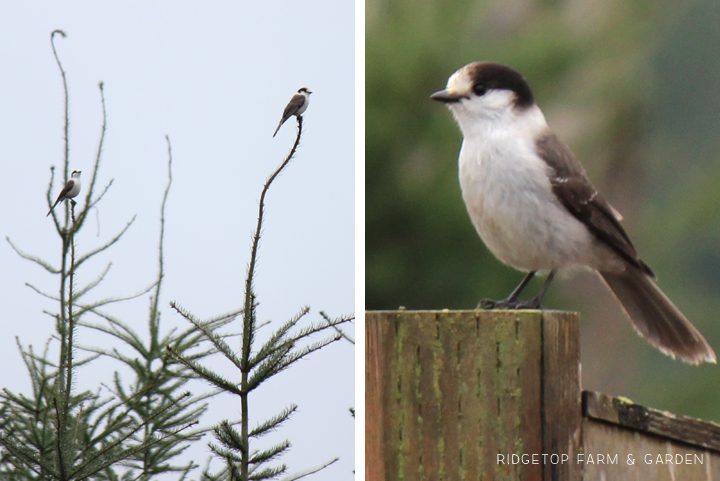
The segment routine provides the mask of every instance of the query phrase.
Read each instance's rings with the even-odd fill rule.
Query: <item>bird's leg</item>
[[[73,207],[76,206],[76,202],[72,199],[70,199],[70,201]]]
[[[518,304],[519,304],[517,299],[522,291],[533,278],[537,271],[531,271],[512,292],[506,299],[499,301],[494,301],[485,299],[480,301],[477,306],[477,308],[488,309],[516,309]]]
[[[522,307],[519,308],[540,309],[541,307],[541,303],[544,296],[556,273],[553,269],[549,274],[540,290],[535,298],[527,303]]]
[[[552,270],[549,274],[543,285],[535,298],[526,302],[518,301],[518,297],[522,291],[534,276],[536,271],[529,272],[520,284],[510,295],[507,299],[501,301],[481,300],[477,307],[489,310],[496,309],[541,309],[541,302],[549,286],[555,277],[556,271]]]

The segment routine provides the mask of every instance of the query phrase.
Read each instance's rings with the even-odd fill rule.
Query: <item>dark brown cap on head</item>
[[[488,62],[476,63],[472,65],[470,75],[472,79],[473,87],[473,92],[478,95],[481,95],[482,90],[500,89],[509,90],[515,93],[517,97],[516,105],[519,107],[528,107],[534,104],[534,97],[531,88],[519,72],[509,67],[500,64]]]
[[[515,93],[514,105],[522,109],[534,105],[534,96],[528,84],[520,73],[509,67],[500,64],[489,62],[474,62],[463,67],[454,73],[450,78],[446,89],[431,95],[432,99],[445,103],[452,103],[459,102],[465,99],[469,99],[473,96],[479,97],[491,90],[506,90]]]

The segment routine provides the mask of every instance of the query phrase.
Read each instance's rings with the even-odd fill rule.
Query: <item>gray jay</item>
[[[51,208],[46,216],[46,217],[50,215],[55,207],[60,203],[65,200],[71,199],[75,197],[79,194],[81,187],[81,183],[80,179],[81,171],[73,171],[70,178],[67,182],[64,187],[61,191],[56,201]]]
[[[637,332],[666,355],[693,364],[716,361],[716,355],[704,338],[654,282],[655,274],[639,257],[628,235],[620,223],[622,217],[595,189],[584,169],[571,151],[548,126],[528,84],[518,72],[500,64],[485,62],[468,64],[451,75],[444,90],[432,94],[431,98],[447,105],[462,131],[463,141],[459,156],[459,177],[463,198],[474,226],[488,248],[502,262],[528,274],[507,299],[500,301],[481,301],[479,307],[501,309],[539,308],[543,296],[557,271],[568,267],[585,266],[595,270],[619,300]],[[537,272],[548,272],[548,277],[537,296],[530,302],[519,302],[518,295]]]
[[[281,126],[292,116],[301,116],[307,108],[309,104],[309,97],[312,92],[305,88],[301,88],[291,99],[284,111],[280,122],[273,135],[274,138]]]

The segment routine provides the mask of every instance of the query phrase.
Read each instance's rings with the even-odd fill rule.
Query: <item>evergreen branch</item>
[[[53,274],[59,274],[60,270],[51,266],[50,264],[35,256],[28,254],[16,247],[14,243],[10,240],[9,236],[6,236],[6,241],[10,244],[11,248],[22,258],[34,262],[44,268],[49,272]]]
[[[248,452],[248,447],[247,442],[243,441],[241,434],[237,433],[230,424],[226,419],[212,429],[217,439],[226,447],[232,450],[240,452],[243,456],[246,456]]]
[[[342,317],[332,320],[325,324],[312,324],[309,326],[300,330],[300,332],[293,337],[288,340],[288,342],[296,343],[302,339],[306,338],[320,332],[324,331],[328,328],[331,328],[347,322],[351,322],[355,317]]]
[[[280,466],[272,468],[266,468],[260,471],[253,470],[252,474],[248,474],[248,481],[256,481],[268,479],[273,479],[277,477],[277,476],[286,472],[287,468],[285,464],[280,465]]]
[[[59,475],[61,479],[66,479],[65,466],[63,451],[61,444],[61,440],[64,439],[64,425],[63,420],[64,416],[61,416],[60,412],[58,407],[57,398],[53,397],[53,403],[56,415],[57,423],[56,434],[57,464],[59,465],[60,469]]]
[[[200,478],[204,481],[215,481],[219,478],[211,475],[209,471],[210,469],[210,465],[212,458],[208,458],[205,468],[201,474],[202,478]],[[211,445],[211,443],[208,444]]]
[[[7,401],[11,402],[16,405],[20,408],[22,412],[32,412],[36,409],[33,401],[21,395],[18,396],[4,388],[2,394],[1,392],[0,397]],[[14,415],[18,411],[11,406],[9,406]]]
[[[55,34],[59,34],[62,38],[66,38],[66,35],[64,31],[58,29],[51,32],[51,44],[54,56],[60,71],[63,82],[64,98],[64,162],[65,166],[64,177],[64,182],[67,182],[68,176],[69,152],[69,96],[66,75],[56,50],[54,42]],[[50,206],[52,206],[52,198],[50,198]]]
[[[70,444],[74,451],[76,444],[78,434],[81,423],[83,412],[84,405],[82,404],[81,403],[79,412],[77,416],[77,420],[75,424],[75,432],[74,432],[72,440]]]
[[[220,376],[195,362],[184,358],[176,353],[169,346],[165,348],[168,355],[194,372],[203,379],[219,388],[231,393],[238,395],[241,395],[241,390],[234,384],[226,380]]]
[[[276,374],[290,366],[290,365],[312,353],[321,349],[328,345],[341,339],[340,335],[335,337],[326,339],[309,346],[307,346],[296,352],[291,354],[288,358],[284,359],[281,365],[279,365],[276,371],[273,375]]]
[[[58,233],[62,240],[60,276],[60,291],[59,295],[60,303],[60,313],[57,319],[56,328],[61,337],[60,354],[60,363],[58,385],[63,386],[65,372],[61,369],[65,353],[67,348],[65,334],[65,291],[66,269],[68,244],[66,235],[69,213],[67,202],[65,202],[65,228],[61,228],[56,215],[53,210],[53,219]],[[64,151],[63,164],[64,168],[63,185],[65,185],[68,179],[69,169],[69,95],[66,74],[63,68],[56,50],[54,41],[56,32],[64,38],[66,37],[64,32],[60,30],[56,30],[51,33],[51,42],[52,50],[62,77],[64,97]],[[50,205],[53,206],[51,194],[52,184],[49,187],[48,194]],[[54,168],[51,168],[51,178],[54,179]]]
[[[108,321],[111,327],[108,327],[84,321],[80,324],[86,327],[100,331],[113,336],[121,340],[132,347],[143,357],[147,357],[149,353],[145,347],[141,338],[131,327],[110,315],[93,308],[92,313]]]
[[[255,328],[255,296],[253,288],[253,282],[258,248],[261,235],[265,203],[265,197],[269,188],[272,183],[280,174],[289,163],[296,151],[300,141],[302,133],[302,116],[297,116],[298,126],[298,133],[294,145],[286,158],[270,177],[267,180],[262,190],[259,203],[257,224],[253,238],[251,251],[250,262],[248,266],[245,287],[244,316],[244,330],[242,350],[242,356],[243,372],[248,373],[250,369],[249,364],[249,360],[252,350]]]
[[[98,420],[107,419],[98,434],[92,435],[100,425],[99,421],[94,424],[94,428],[91,432],[87,433],[89,437],[86,448],[80,453],[84,455],[95,447],[95,445],[102,442],[112,434],[116,432],[120,432],[135,422],[131,415],[134,408],[130,403],[135,399],[140,397],[150,391],[151,386],[130,396],[119,395],[111,390],[121,401],[110,404],[110,399],[96,406],[96,410],[104,409],[98,413]],[[123,406],[127,407],[124,411],[113,417],[113,413]],[[115,377],[116,383],[119,383],[119,374],[115,371]],[[109,407],[104,407],[109,404]]]
[[[264,380],[277,374],[299,359],[341,338],[338,334],[335,337],[311,346],[293,354],[289,355],[294,347],[302,340],[315,334],[324,331],[329,328],[351,320],[354,318],[339,318],[334,320],[329,320],[325,325],[311,325],[305,328],[301,329],[298,333],[287,339],[283,340],[282,344],[274,346],[272,350],[268,349],[268,353],[264,361],[257,367],[248,381],[247,392],[251,391],[258,387]]]
[[[75,247],[74,236],[77,227],[75,216],[75,203],[71,201],[71,208],[72,230],[70,231],[68,240],[71,250],[69,277],[68,302],[67,301],[68,318],[68,342],[66,352],[67,357],[65,362],[66,370],[65,379],[66,383],[62,408],[62,418],[59,417],[57,435],[59,439],[64,438],[68,429],[68,419],[70,411],[70,403],[72,387],[74,345],[75,319],[73,311],[75,282],[74,277],[76,266]],[[61,457],[59,460],[61,474],[64,478],[65,470]],[[57,401],[54,399],[56,410],[57,412]],[[63,370],[62,361],[61,359],[61,371]]]
[[[99,356],[103,356],[112,358],[122,362],[134,368],[138,363],[136,358],[132,358],[128,356],[123,355],[116,349],[108,350],[96,347],[88,346],[78,346],[78,349],[97,354]],[[81,325],[86,326],[82,322]],[[137,369],[134,370],[137,372]]]
[[[25,285],[30,288],[38,294],[46,298],[56,301],[58,301],[58,298],[51,295],[42,291],[38,288],[31,284],[26,282]]]
[[[100,201],[108,191],[109,189],[112,185],[115,179],[111,179],[97,198],[89,202],[86,206],[83,212],[84,213],[88,211],[98,203],[100,202]]]
[[[100,357],[99,353],[96,355],[92,355],[89,357],[85,359],[83,359],[79,361],[74,361],[73,365],[74,367],[75,368],[83,366],[91,362]],[[74,346],[75,349],[78,346]]]
[[[150,351],[146,349],[139,335],[133,331],[131,327],[109,315],[96,310],[93,313],[107,320],[112,326],[112,330],[100,325],[88,323],[83,323],[84,326],[105,332],[118,338],[129,344],[138,351],[144,359],[150,356]],[[166,345],[175,344],[176,351],[182,352],[198,345],[197,340],[181,343],[178,341],[185,338],[191,334],[195,334],[194,338],[198,339],[203,336],[192,327],[177,336],[173,336],[174,329],[159,342],[160,345]],[[213,328],[223,325],[231,321],[231,319],[227,319],[227,315],[205,322]],[[234,317],[238,313],[233,313],[229,315]],[[119,332],[124,330],[125,334]]]
[[[46,199],[48,203],[49,210],[54,204],[53,196],[52,195],[52,191],[54,180],[54,174],[55,166],[50,167],[51,172],[51,176],[46,193]],[[60,228],[55,215],[53,211],[53,220],[57,229],[60,233]]]
[[[251,456],[248,462],[255,465],[260,465],[271,461],[276,458],[289,449],[291,446],[290,441],[286,440],[281,443],[263,451],[258,452]]]
[[[186,467],[181,470],[182,474],[178,481],[184,481],[190,471],[198,467],[200,467],[200,465],[196,464],[191,460]]]
[[[25,351],[20,343],[19,337],[16,335],[16,343],[21,353],[21,356],[30,376],[33,392],[42,392],[42,388],[47,386],[48,380],[51,376],[41,376],[40,373],[45,374],[45,369],[47,365],[55,369],[56,366],[46,360],[49,347],[50,340],[47,341],[43,355],[43,357],[36,356],[31,345],[29,351]],[[4,393],[10,393],[5,388]],[[39,363],[43,368],[38,368]],[[28,409],[32,411],[36,409]]]
[[[186,405],[176,407],[174,411],[163,420],[163,425],[167,427],[171,427],[191,422],[198,419],[200,415],[207,411],[207,403],[188,411],[189,406],[195,401],[191,401]],[[192,437],[198,439],[212,428],[204,428],[193,431],[185,437]],[[185,410],[185,414],[180,414]]]
[[[275,332],[254,356],[252,356],[249,362],[251,370],[263,361],[277,349],[277,343],[284,338],[291,328],[295,326],[300,319],[310,311],[309,307],[305,306],[302,310],[278,329]]]
[[[311,468],[303,472],[292,475],[288,477],[282,479],[281,481],[295,481],[301,478],[309,475],[314,474],[324,469],[333,464],[339,460],[339,458],[335,458],[321,466],[315,468]]]
[[[81,297],[93,288],[97,286],[101,282],[102,282],[112,266],[112,262],[110,262],[102,273],[93,281],[88,284],[83,288],[77,291],[74,298],[78,299]]]
[[[102,121],[100,137],[98,144],[98,147],[92,173],[92,177],[85,198],[85,208],[80,214],[78,221],[78,227],[83,225],[88,211],[102,198],[112,184],[112,179],[110,182],[98,198],[93,202],[91,201],[97,180],[102,150],[107,129],[107,121],[106,106],[104,94],[104,83],[100,82],[98,86],[100,91],[102,114]]]
[[[287,157],[268,179],[263,187],[259,201],[257,225],[253,237],[250,260],[247,270],[247,275],[245,283],[245,297],[243,305],[243,332],[241,354],[241,405],[242,431],[241,435],[244,446],[249,446],[248,425],[249,416],[248,411],[248,377],[251,370],[249,361],[251,356],[256,327],[256,298],[253,287],[253,281],[256,267],[257,255],[262,228],[265,203],[265,197],[271,184],[289,163],[296,151],[302,134],[302,116],[296,116],[298,124],[298,134],[291,150]],[[240,464],[240,478],[244,481],[248,480],[248,464],[246,460]],[[228,468],[234,471],[233,465],[228,461]],[[235,478],[235,473],[231,470],[230,476]]]
[[[103,456],[118,446],[131,437],[142,428],[168,409],[182,400],[190,396],[189,392],[172,402],[167,406],[155,412],[147,419],[133,428],[128,433],[109,444],[88,458],[86,462],[75,470],[70,476],[73,477],[88,466],[95,460]],[[140,448],[130,448],[131,452],[127,454],[116,457],[113,461],[109,462],[102,467],[91,473],[83,475],[88,476],[97,472],[114,463],[121,459],[125,459],[136,452],[146,448],[197,423],[197,421],[179,429],[175,432],[154,440],[146,445],[141,445]]]
[[[29,469],[40,476],[44,470],[45,472],[56,478],[58,477],[58,473],[54,470],[52,465],[48,464],[37,456],[37,454],[30,451],[25,448],[18,445],[8,437],[0,434],[0,445],[16,458],[21,460],[23,467]],[[37,465],[41,469],[36,469]]]
[[[247,393],[258,387],[261,383],[286,369],[297,361],[314,352],[321,349],[330,344],[341,339],[339,335],[335,337],[327,339],[305,347],[300,350],[293,353],[291,351],[292,345],[285,345],[286,352],[272,358],[272,362],[269,362],[256,370],[248,382],[247,389]]]
[[[137,216],[135,215],[117,235],[105,244],[79,257],[76,265],[79,266],[83,264],[87,260],[91,257],[105,250],[110,247],[117,242],[120,238],[129,228],[133,223]]]
[[[186,359],[200,359],[205,357],[210,354],[217,352],[214,348],[207,349],[193,354],[185,354],[185,352],[200,345],[200,343],[205,337],[203,333],[198,331],[193,325],[191,327],[173,336],[169,334],[164,338],[160,344],[165,346],[172,345],[176,352],[183,353]],[[222,315],[204,322],[207,328],[214,331],[227,324],[233,321],[241,311],[236,311],[231,313]],[[222,338],[227,338],[237,336],[238,334],[227,333],[229,334],[222,334]]]
[[[163,339],[162,344],[167,345],[174,344],[176,350],[182,352],[199,345],[199,341],[203,338],[203,334],[198,332],[193,326],[173,337],[170,333]],[[233,321],[242,311],[241,310],[221,315],[204,322],[208,329],[216,330],[221,327]],[[236,334],[227,334],[222,337],[228,337],[238,335]]]
[[[94,312],[97,308],[105,305],[122,301],[130,300],[138,298],[147,293],[154,288],[156,284],[155,282],[143,290],[135,294],[124,297],[114,298],[108,298],[97,301],[91,304],[86,305],[80,304],[74,304],[81,309],[75,314],[79,317],[86,312],[90,311]]]
[[[285,409],[279,414],[269,419],[249,432],[248,437],[258,438],[275,430],[289,418],[297,409],[297,405],[293,405],[290,407]]]
[[[284,340],[283,344],[278,345],[277,348],[282,348],[288,345],[293,346],[299,343],[298,342],[315,334],[321,332],[338,325],[354,320],[354,317],[342,317],[327,322],[327,324],[318,324],[320,325],[313,324],[300,330],[299,332],[291,337]]]
[[[232,451],[228,449],[219,447],[210,442],[208,446],[213,453],[220,457],[224,458],[229,465],[232,461],[236,463],[242,462],[242,457],[237,455]]]
[[[177,435],[182,431],[198,423],[197,421],[164,435],[156,438],[151,441],[144,443],[137,447],[124,450],[116,456],[104,462],[97,467],[90,468],[88,472],[80,472],[90,465],[90,460],[70,475],[74,478],[83,479],[88,478],[121,460],[126,459],[133,455],[150,447],[164,440]],[[128,435],[112,445],[114,447],[132,435]],[[91,459],[95,461],[100,455],[100,453]],[[102,452],[106,451],[111,448],[105,448]],[[139,429],[142,425],[137,427]]]
[[[238,368],[242,371],[242,364],[241,360],[237,358],[235,354],[229,346],[224,342],[222,338],[209,329],[207,329],[207,324],[198,321],[188,312],[174,302],[171,302],[171,307],[183,317],[191,323],[204,334],[207,339],[211,342],[216,349],[220,352]]]
[[[333,320],[323,311],[318,312],[323,318],[326,321],[327,325],[331,327],[346,340],[354,345],[355,344],[355,340],[351,338],[335,324]],[[336,321],[341,318],[336,318],[335,321]]]
[[[157,339],[157,332],[159,321],[159,300],[162,281],[164,277],[164,251],[163,253],[164,242],[165,210],[169,193],[172,183],[172,151],[169,136],[165,136],[168,148],[168,180],[161,205],[160,230],[158,253],[158,279],[156,285],[156,291],[154,295],[150,310],[150,319],[151,343]],[[150,350],[154,350],[154,344]]]
[[[292,351],[294,345],[289,343],[284,343],[273,351],[266,360],[261,363],[253,372],[249,378],[246,385],[247,392],[251,392],[263,382],[274,374],[278,366],[282,363],[284,358]]]
[[[129,404],[134,399],[139,397],[152,388],[148,387],[132,396],[117,396],[121,399],[121,403],[113,403],[98,414],[98,419],[107,419],[106,423],[98,433],[94,435],[95,429],[91,432],[87,445],[87,448],[82,451],[83,455],[93,449],[96,444],[101,442],[115,432],[119,432],[132,425],[135,421],[131,415],[134,407]],[[126,406],[126,409],[115,417],[111,416],[122,406]],[[95,424],[95,428],[101,427],[99,422]],[[109,403],[108,401],[99,406],[100,407]]]

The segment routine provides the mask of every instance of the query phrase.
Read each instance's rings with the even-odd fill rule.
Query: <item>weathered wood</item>
[[[366,313],[366,481],[425,480],[551,480],[594,481],[624,479],[671,481],[720,480],[720,425],[643,407],[627,400],[590,392],[580,393],[578,332],[576,314],[550,311],[396,311]]]
[[[389,331],[394,327],[389,323],[378,322],[372,323],[366,323],[365,349],[366,349],[365,381],[366,413],[372,412],[372,415],[366,414],[365,426],[366,436],[366,480],[386,480],[385,468],[389,461],[393,459],[389,454],[394,447],[392,440],[385,441],[391,434],[389,430],[384,429],[383,422],[385,418],[385,406],[392,402],[391,390],[383,387],[391,360],[391,353],[386,346],[390,346],[391,336]]]
[[[583,391],[583,409],[585,416],[599,420],[619,425],[637,431],[661,436],[697,446],[711,449],[720,452],[720,425],[715,423],[702,421],[691,417],[674,414],[644,407],[624,398],[617,398],[591,391]]]
[[[585,454],[594,453],[596,462],[584,464],[584,480],[591,481],[606,479],[651,479],[661,481],[687,481],[720,479],[720,425],[645,407],[623,398],[617,398],[585,390],[583,396],[583,440]],[[598,456],[605,459],[598,463]]]
[[[575,462],[581,441],[582,411],[576,406],[580,399],[580,352],[577,314],[569,312],[553,312],[543,317],[543,426],[544,432],[543,453],[567,455],[567,463],[558,464],[550,462],[545,464],[544,480],[578,480],[581,476],[581,466]]]
[[[682,443],[624,428],[619,425],[598,421],[587,416],[583,421],[583,481],[625,480],[682,481],[707,481],[720,479],[720,457],[718,453]]]
[[[366,313],[366,472],[368,481],[413,480],[517,479],[530,480],[552,479],[578,481],[581,468],[575,463],[552,464],[542,453],[562,455],[577,453],[580,439],[581,409],[578,373],[579,359],[576,315],[547,311],[395,311]],[[535,455],[538,463],[511,462],[513,456]]]

